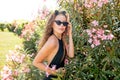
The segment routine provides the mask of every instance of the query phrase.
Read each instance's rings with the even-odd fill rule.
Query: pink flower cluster
[[[19,71],[18,69],[12,69],[12,67],[10,66],[6,66],[6,64],[3,68],[3,70],[1,72],[1,80],[15,80],[15,78],[17,78],[20,74],[29,73],[30,71],[30,70],[27,65],[21,68],[23,69]]]
[[[21,73],[25,74],[23,73],[29,73],[30,71],[30,69],[27,64],[23,64],[21,70],[20,69]]]
[[[99,22],[95,20],[91,22],[93,26],[98,26],[99,24]]]
[[[52,68],[49,69],[54,70],[56,69],[56,65],[52,65]],[[47,77],[50,75],[47,71],[46,74]],[[46,68],[46,70],[50,67],[47,65]]]
[[[22,38],[24,38],[22,37],[27,38],[25,39],[29,41],[31,37],[34,33],[36,24],[35,21],[31,21],[33,22],[29,22],[29,23],[24,25],[24,30],[23,28],[21,36]]]
[[[104,3],[105,4],[106,4],[110,1],[106,0],[85,0],[85,4],[83,5],[87,8],[91,8],[94,7],[94,6],[96,3],[98,7],[102,7]]]
[[[66,57],[64,61],[65,64],[69,64],[69,61]]]
[[[14,79],[12,75],[12,71],[8,66],[4,66],[3,69],[3,71],[1,71],[1,75],[2,79],[0,80],[14,80]]]
[[[6,55],[6,57],[7,59],[5,60],[9,61],[13,61],[19,63],[23,63],[23,62],[25,58],[25,54],[22,54],[16,51],[9,50],[11,51],[8,52],[10,53]]]
[[[46,6],[44,9],[39,9],[38,11],[40,20],[41,19],[42,20],[46,18],[46,17],[49,13],[49,8],[48,10]]]
[[[115,37],[114,36],[111,32],[110,34],[110,30],[109,33],[105,34],[105,30],[101,29],[103,28],[98,28],[94,29],[96,28],[92,28],[87,30],[86,31],[89,36],[89,40],[88,41],[91,45],[92,49],[93,48],[96,46],[100,45],[102,40],[111,40]]]
[[[29,58],[33,55],[25,55],[24,51],[23,54],[21,51],[17,51],[22,48],[19,46],[17,46],[16,50],[12,50],[14,51],[10,50],[9,52],[6,56],[6,64],[0,72],[1,80],[18,80],[16,79],[20,76],[18,75],[22,75],[30,72],[29,63],[28,64]]]

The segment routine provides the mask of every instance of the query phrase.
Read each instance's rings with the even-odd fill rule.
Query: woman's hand
[[[48,67],[47,65],[46,70],[46,76],[48,77],[50,75],[56,75],[56,70]]]
[[[64,75],[66,71],[64,67],[60,68],[56,70],[57,69],[54,69],[47,67],[46,70],[47,73],[46,74],[47,76],[51,75],[55,75],[59,74],[63,76],[64,76]]]
[[[68,30],[68,35],[72,35],[72,23],[71,25],[69,14],[67,14],[67,22],[69,23],[68,25],[67,32]]]

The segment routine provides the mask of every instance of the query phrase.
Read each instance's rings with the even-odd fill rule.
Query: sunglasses
[[[69,23],[67,22],[62,22],[59,20],[55,20],[56,24],[59,25],[64,24],[62,25],[67,27]]]

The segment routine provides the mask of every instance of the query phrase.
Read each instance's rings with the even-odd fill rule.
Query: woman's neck
[[[61,40],[62,39],[62,35],[54,32],[53,34],[59,39]]]

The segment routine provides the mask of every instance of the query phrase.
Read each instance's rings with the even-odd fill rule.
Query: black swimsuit
[[[53,65],[56,65],[56,69],[61,68],[59,67],[64,67],[64,62],[65,56],[64,52],[63,41],[57,38],[59,42],[59,48],[55,56],[51,62],[49,66],[51,69]],[[52,78],[57,78],[57,76],[49,75],[47,78],[47,76],[42,80],[52,80]]]

